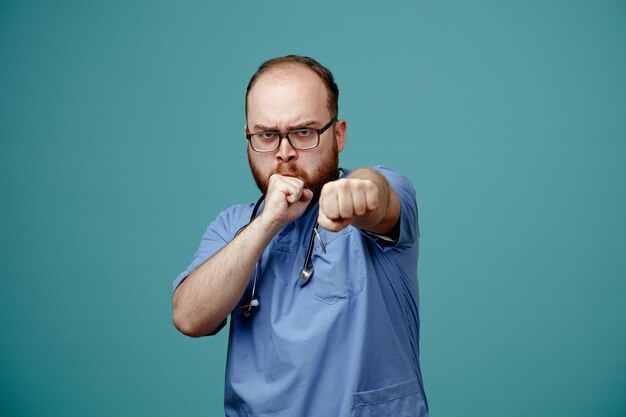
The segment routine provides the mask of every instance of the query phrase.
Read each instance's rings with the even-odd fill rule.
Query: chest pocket
[[[313,297],[328,304],[333,304],[362,292],[366,276],[366,268],[364,262],[361,242],[355,237],[359,232],[350,227],[338,233],[321,232],[321,236],[325,243],[326,254],[317,243],[312,256],[312,263],[314,267],[314,274],[308,286]]]

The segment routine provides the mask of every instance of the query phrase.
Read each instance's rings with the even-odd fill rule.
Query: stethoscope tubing
[[[316,237],[319,241],[323,252],[326,253],[326,249],[317,229],[319,224],[316,219],[309,241],[307,252],[303,266],[299,276],[299,286],[303,287],[309,283],[314,271],[314,268],[311,262]],[[258,271],[259,267],[258,260],[255,266],[250,302],[246,304],[237,306],[241,309],[245,309],[244,314],[245,318],[251,316],[252,307],[258,307],[260,304],[259,300],[255,296],[258,277]],[[243,226],[236,232],[235,237],[239,235],[256,217],[261,205],[265,199],[265,195],[262,195],[256,203],[251,214],[249,222]]]

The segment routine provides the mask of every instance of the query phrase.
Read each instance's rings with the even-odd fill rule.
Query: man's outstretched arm
[[[301,216],[312,198],[312,192],[304,187],[304,183],[296,178],[273,175],[270,179],[264,208],[261,214],[227,245],[197,268],[179,285],[173,296],[173,323],[184,334],[195,337],[206,335],[215,330],[237,305],[245,290],[255,265],[264,249],[278,231],[286,224]]]

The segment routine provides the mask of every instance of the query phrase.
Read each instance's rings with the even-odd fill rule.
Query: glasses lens
[[[261,132],[263,133],[253,134],[250,139],[252,147],[256,150],[261,152],[268,151],[272,151],[276,149],[278,144],[279,139],[279,135],[277,133],[269,132]]]
[[[289,139],[292,146],[298,149],[309,149],[317,146],[318,142],[318,135],[317,131],[310,129],[299,129],[289,133]]]

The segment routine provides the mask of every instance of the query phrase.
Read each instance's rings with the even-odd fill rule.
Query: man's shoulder
[[[237,203],[239,204],[234,204],[222,210],[221,213],[230,213],[235,215],[244,214],[251,211],[254,207],[254,203]]]
[[[398,193],[398,187],[406,191],[411,195],[415,196],[415,190],[410,180],[404,175],[398,171],[392,168],[385,166],[375,166],[373,168],[383,175],[394,189]]]
[[[231,224],[236,224],[241,222],[241,219],[249,220],[252,211],[255,203],[248,203],[246,204],[235,204],[228,207],[224,209],[218,214],[218,218],[222,219],[225,222]]]
[[[410,183],[410,182],[407,177],[402,174],[401,172],[394,168],[388,166],[382,165],[379,165],[371,167],[386,177],[397,178],[402,179]]]
[[[255,204],[235,204],[221,210],[209,225],[207,230],[216,229],[222,229],[228,231],[236,230],[249,221],[250,214],[254,205]]]

